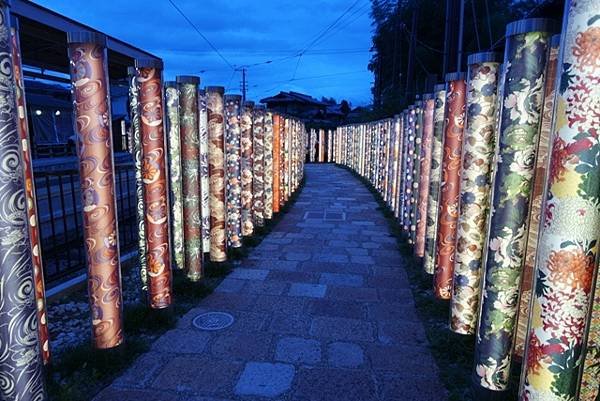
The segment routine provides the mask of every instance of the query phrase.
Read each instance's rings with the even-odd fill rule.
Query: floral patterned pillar
[[[417,101],[415,105],[414,127],[415,137],[415,152],[413,158],[413,190],[411,196],[411,211],[410,234],[410,243],[417,245],[416,244],[416,229],[420,217],[418,214],[418,206],[420,189],[421,167],[420,161],[421,159],[422,139],[423,129],[423,112],[422,101]]]
[[[190,280],[195,281],[199,280],[203,277],[202,258],[203,252],[201,230],[200,188],[200,141],[198,127],[198,90],[199,78],[194,76],[177,76],[177,82],[179,90],[180,132],[182,177],[184,248],[185,269]]]
[[[142,178],[144,186],[144,200],[145,216],[148,286],[148,298],[150,307],[154,309],[162,309],[168,307],[172,302],[171,279],[171,257],[169,223],[169,196],[167,172],[166,143],[163,124],[163,102],[162,61],[150,59],[146,60],[136,60],[136,75],[139,92],[139,111],[142,152]]]
[[[597,375],[590,384],[585,381],[581,399],[578,384],[581,372],[585,347],[585,332],[590,310],[593,284],[597,274],[598,252],[598,234],[600,230],[600,188],[598,181],[600,174],[600,145],[598,135],[600,123],[599,85],[600,69],[600,0],[566,1],[557,73],[558,77],[554,110],[552,144],[544,208],[544,217],[537,253],[533,288],[535,289],[530,306],[530,319],[525,352],[521,400],[545,399],[560,400],[591,399],[589,391],[598,392]],[[588,349],[588,356],[597,358],[596,349]],[[596,314],[592,324],[597,331],[598,323]],[[594,374],[593,368],[585,373],[587,378]]]
[[[407,121],[408,110],[404,110],[401,114],[403,143],[403,150],[401,174],[401,181],[399,203],[400,210],[399,211],[399,223],[401,224],[403,231],[407,231],[408,227],[404,224],[406,217],[407,210],[406,205],[406,199],[409,195],[407,191],[408,183],[410,176],[408,173],[408,163],[411,137],[408,128],[408,119]]]
[[[198,89],[198,127],[199,131],[200,181],[200,197],[201,219],[201,227],[202,249],[202,253],[210,253],[210,247],[211,238],[210,229],[210,184],[208,154],[208,119],[206,91],[203,89]]]
[[[223,262],[227,260],[226,249],[226,224],[225,189],[225,159],[224,104],[224,88],[219,86],[206,87],[208,130],[208,153],[210,189],[210,231],[211,235],[210,252],[210,259],[214,262]]]
[[[273,128],[274,130],[273,121],[274,116],[272,112],[266,111],[264,119],[264,219],[272,219],[273,215]],[[305,149],[304,144],[301,149]],[[306,153],[302,153],[303,158]]]
[[[170,210],[171,232],[173,252],[173,256],[177,269],[185,269],[183,197],[183,190],[182,183],[183,181],[181,159],[181,146],[179,106],[179,95],[178,84],[172,80],[165,83],[165,128],[167,133],[167,137],[169,168]]]
[[[447,85],[443,148],[439,202],[438,228],[434,277],[434,295],[440,299],[450,299],[451,295],[453,269],[456,240],[460,186],[461,163],[466,101],[466,74],[461,72],[447,74],[446,79]]]
[[[14,71],[11,56],[11,41],[8,3],[0,0],[0,56],[3,67],[0,71],[0,75],[3,83],[0,87],[0,189],[1,198],[0,219],[0,229],[4,236],[0,244],[0,280],[2,287],[0,311],[0,362],[2,377],[0,388],[0,399],[5,400],[33,401],[46,400],[41,352],[38,313],[36,309],[36,288],[35,267],[32,257],[32,244],[29,238],[28,227],[28,208],[27,179],[24,175],[24,161],[22,157],[27,145],[21,138],[19,114],[25,112],[23,98],[18,106],[14,98],[21,96],[14,84]]]
[[[518,296],[527,229],[529,202],[531,192],[542,107],[546,65],[551,33],[554,29],[552,21],[541,19],[531,19],[514,22],[507,26],[504,62],[504,73],[503,103],[498,131],[498,140],[487,244],[485,252],[483,285],[475,351],[475,369],[473,373],[474,389],[483,397],[508,390],[515,321],[518,306]]]
[[[414,120],[415,118],[415,112],[414,107],[412,104],[406,112],[405,128],[407,137],[408,137],[407,157],[405,168],[405,181],[404,212],[403,229],[409,237],[407,242],[412,243],[412,239],[410,237],[411,211],[412,207],[411,203],[413,188],[414,156],[415,152],[416,138],[414,130],[415,124]]]
[[[225,145],[226,149],[226,192],[227,196],[226,200],[227,216],[227,246],[231,248],[238,248],[242,246],[241,223],[241,171],[240,167],[241,151],[241,130],[240,126],[241,106],[242,97],[239,95],[225,95],[225,119],[226,141]]]
[[[318,162],[322,163],[323,161],[324,163],[324,156],[325,136],[325,132],[323,128],[319,129],[318,150]]]
[[[461,177],[461,200],[458,215],[457,241],[454,266],[450,324],[450,330],[460,334],[474,334],[477,320],[480,292],[480,281],[484,242],[486,238],[490,188],[491,170],[496,141],[496,99],[500,62],[500,54],[487,52],[473,54],[468,57],[467,116],[463,145],[463,163]]]
[[[240,125],[241,131],[241,161],[240,159],[242,192],[241,195],[241,213],[242,235],[249,236],[253,234],[254,230],[254,226],[252,214],[253,198],[252,186],[253,178],[253,111],[254,103],[247,101],[243,106]]]
[[[42,360],[44,364],[48,364],[50,360],[50,351],[45,292],[45,288],[38,221],[39,221],[37,207],[35,183],[31,154],[31,144],[27,114],[26,99],[21,58],[21,54],[18,25],[18,21],[15,19],[10,30],[11,35],[13,67],[15,88],[16,109],[18,118],[17,125],[22,155],[25,184],[25,197],[27,208],[27,213],[29,240],[31,244],[33,272],[34,288],[38,325],[38,334],[41,351]]]
[[[280,210],[280,194],[281,176],[280,172],[281,164],[281,153],[280,136],[282,117],[278,114],[274,114],[273,117],[273,212],[277,214]]]
[[[111,125],[110,99],[107,70],[106,37],[100,34],[89,32],[70,32],[67,36],[72,88],[75,128],[78,139],[77,146],[80,164],[84,241],[86,246],[88,273],[88,292],[92,315],[92,341],[95,348],[106,349],[115,347],[123,343],[121,278],[115,190]]]
[[[252,185],[253,197],[253,220],[256,227],[264,227],[264,124],[265,110],[261,105],[254,108],[253,121],[253,181]]]
[[[327,131],[327,162],[330,163],[333,161],[333,135],[334,131],[330,129],[330,130]]]
[[[144,195],[144,187],[142,175],[142,151],[139,109],[139,90],[137,80],[135,67],[128,67],[128,81],[129,87],[128,91],[131,126],[133,135],[132,140],[132,152],[134,160],[136,185],[136,214],[138,229],[138,254],[140,267],[139,272],[142,291],[147,291],[147,271],[146,248],[145,212]]]
[[[539,142],[535,164],[535,172],[531,196],[525,257],[519,294],[519,305],[516,328],[514,354],[519,357],[523,357],[529,314],[529,304],[531,299],[533,275],[535,267],[535,257],[538,245],[540,222],[546,177],[547,173],[551,142],[552,120],[554,112],[554,103],[556,90],[556,74],[558,62],[560,35],[554,35],[551,39],[550,51],[548,57],[544,95],[543,113],[539,135]]]
[[[403,146],[404,144],[402,126],[402,120],[400,114],[395,117],[394,127],[396,138],[395,148],[394,155],[394,170],[393,197],[393,201],[394,215],[397,220],[400,215],[400,201],[399,203],[400,196],[401,176],[402,156]]]
[[[417,208],[419,218],[417,222],[416,234],[415,251],[416,256],[420,257],[424,257],[425,249],[425,240],[427,217],[427,206],[429,191],[429,185],[431,170],[431,163],[433,140],[435,101],[432,94],[427,94],[423,96],[422,137],[421,145],[419,194]]]

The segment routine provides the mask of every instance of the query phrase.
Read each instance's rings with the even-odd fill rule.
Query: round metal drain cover
[[[212,331],[220,330],[228,327],[232,325],[234,321],[234,317],[230,314],[222,312],[209,312],[198,315],[194,318],[192,324],[197,328],[201,330]]]

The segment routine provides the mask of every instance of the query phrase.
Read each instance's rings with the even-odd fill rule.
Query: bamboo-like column
[[[400,194],[402,171],[401,172],[404,143],[402,120],[401,115],[397,115],[395,118],[394,128],[396,132],[395,156],[394,171],[394,186],[393,193],[394,215],[397,220],[400,216],[401,210]]]
[[[410,151],[411,143],[414,139],[411,135],[408,126],[408,109],[404,109],[401,115],[401,122],[403,141],[403,150],[401,174],[401,179],[399,203],[399,223],[405,233],[408,229],[408,227],[405,223],[407,218],[408,210],[406,206],[407,199],[410,195],[409,191],[410,187],[410,181],[411,177],[408,170],[408,160],[410,156]]]
[[[415,145],[415,149],[413,157],[413,189],[411,195],[410,239],[409,243],[416,245],[416,231],[418,222],[420,218],[418,213],[419,209],[418,205],[420,192],[421,163],[420,165],[422,144],[423,124],[423,112],[422,101],[416,101],[414,111],[414,123]]]
[[[273,215],[273,135],[273,120],[274,116],[272,112],[267,111],[264,118],[264,219],[272,219]],[[303,145],[302,149],[304,149]]]
[[[440,191],[436,256],[436,264],[434,274],[434,295],[440,299],[450,299],[451,294],[458,215],[458,207],[460,192],[460,183],[461,163],[466,100],[466,74],[461,72],[447,74],[446,105],[443,146],[442,171]]]
[[[480,315],[477,332],[475,351],[475,368],[473,374],[474,389],[480,399],[486,398],[490,394],[494,396],[508,389],[515,320],[517,311],[519,287],[524,255],[530,197],[532,186],[542,107],[546,65],[551,35],[554,23],[543,19],[531,19],[513,22],[507,26],[504,64],[505,84],[503,91],[503,104],[498,132],[498,143],[491,206],[489,231],[486,243]]]
[[[333,130],[329,129],[327,133],[327,162],[329,163],[333,162]]]
[[[43,263],[41,249],[34,173],[32,164],[31,149],[31,142],[28,122],[25,91],[21,58],[21,52],[19,36],[18,21],[14,20],[10,30],[11,34],[13,67],[15,87],[15,96],[17,109],[18,123],[17,127],[19,136],[25,183],[25,192],[29,239],[31,246],[31,251],[33,270],[34,290],[38,324],[38,334],[43,364],[48,364],[50,360],[50,349],[47,317]]]
[[[121,278],[114,173],[109,86],[107,64],[106,37],[100,34],[89,32],[70,32],[67,36],[74,111],[75,129],[78,136],[78,153],[80,164],[84,241],[86,248],[88,272],[88,291],[92,316],[92,343],[96,348],[105,349],[116,347],[123,342]]]
[[[241,170],[241,181],[242,187],[241,204],[242,208],[241,213],[242,235],[249,236],[253,234],[254,230],[254,226],[252,214],[253,196],[252,188],[253,176],[253,112],[254,102],[245,102],[242,112],[240,125],[241,131],[241,158],[240,162]]]
[[[200,198],[201,220],[202,253],[210,253],[211,232],[210,234],[210,184],[208,154],[208,123],[207,102],[206,91],[203,89],[198,89],[198,117],[200,168]]]
[[[253,199],[253,220],[256,227],[264,227],[264,119],[266,111],[262,106],[255,106],[253,116],[253,181],[252,185]]]
[[[26,142],[20,146],[18,110],[15,103],[16,89],[12,83],[14,78],[8,2],[0,1],[0,60],[3,67],[0,71],[0,77],[3,83],[0,87],[0,230],[4,236],[0,244],[0,280],[2,287],[0,310],[0,361],[3,382],[0,388],[0,398],[4,400],[35,401],[45,399],[43,364],[40,352],[38,321],[36,306],[36,285],[30,240],[28,230],[28,199],[22,149],[26,149]]]
[[[183,179],[181,159],[181,145],[178,84],[175,81],[165,82],[165,129],[167,133],[167,137],[169,169],[170,210],[171,234],[172,239],[173,257],[176,268],[181,269],[185,268],[184,224],[183,203],[183,189],[182,185]]]
[[[147,266],[146,253],[146,233],[145,222],[144,187],[142,175],[142,152],[139,109],[139,91],[136,74],[136,70],[133,66],[128,68],[128,81],[129,87],[128,91],[131,127],[132,131],[132,153],[134,161],[136,188],[136,221],[138,229],[138,255],[140,267],[139,274],[141,286],[141,290],[144,292],[148,290]]]
[[[278,213],[280,210],[280,196],[281,176],[280,172],[281,158],[281,150],[280,137],[281,123],[282,117],[278,114],[274,114],[273,117],[273,183],[273,213]]]
[[[544,218],[537,252],[530,317],[520,399],[586,400],[591,398],[587,390],[598,391],[597,378],[591,383],[585,383],[581,398],[578,384],[581,372],[586,341],[585,331],[588,324],[592,293],[598,270],[598,234],[600,230],[600,187],[598,183],[600,175],[600,144],[598,133],[600,111],[598,100],[598,80],[600,73],[598,42],[600,31],[600,0],[566,1],[558,65],[552,136],[553,143],[545,192]],[[599,321],[593,320],[592,325],[597,330]]]
[[[136,60],[137,75],[137,82],[139,90],[139,110],[142,152],[142,178],[144,186],[144,195],[148,285],[148,296],[150,308],[161,309],[168,307],[172,301],[171,278],[171,255],[169,225],[169,211],[166,144],[163,122],[163,102],[162,61],[151,60]]]
[[[198,126],[198,87],[200,79],[194,76],[177,76],[177,82],[179,89],[179,105],[182,177],[183,201],[183,223],[184,237],[185,269],[190,280],[197,281],[201,279],[203,275],[202,257],[203,249],[201,232],[200,167],[200,142]]]
[[[230,248],[238,248],[242,246],[241,223],[241,194],[242,190],[240,161],[241,157],[241,130],[240,125],[242,96],[238,95],[225,95],[226,151],[226,185],[227,201],[226,205],[227,209],[227,246]]]
[[[419,217],[417,221],[415,248],[415,255],[418,257],[424,257],[425,249],[425,239],[427,220],[427,206],[430,184],[430,180],[432,156],[433,137],[434,125],[433,121],[434,117],[435,101],[432,94],[426,94],[423,96],[422,137],[421,145],[419,194],[417,203]]]
[[[210,184],[210,229],[211,235],[210,258],[212,262],[223,262],[227,260],[226,247],[226,229],[225,184],[225,174],[224,101],[224,87],[206,87],[209,149],[208,155]]]
[[[281,148],[280,155],[281,155],[280,160],[280,205],[284,206],[287,200],[287,167],[288,163],[287,156],[287,143],[286,139],[289,120],[287,117],[283,117],[280,121],[280,144]]]
[[[413,181],[415,145],[416,138],[414,130],[414,120],[415,114],[413,104],[406,110],[405,119],[405,134],[408,139],[405,168],[404,208],[403,229],[409,235],[410,233],[411,211],[411,201],[413,189]],[[409,236],[408,242],[412,242]]]
[[[468,57],[467,112],[467,117],[463,145],[463,162],[460,185],[461,197],[457,229],[457,240],[453,278],[450,324],[450,330],[460,334],[474,334],[476,325],[480,294],[480,283],[484,245],[486,237],[489,203],[491,170],[496,140],[496,131],[495,122],[497,101],[496,97],[500,63],[500,55],[495,53],[476,53]]]

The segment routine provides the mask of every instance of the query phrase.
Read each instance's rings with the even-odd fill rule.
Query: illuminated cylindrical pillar
[[[241,130],[240,126],[241,106],[242,97],[239,95],[225,95],[225,104],[226,142],[225,146],[226,152],[226,185],[227,201],[226,205],[227,209],[227,246],[231,248],[238,248],[242,246],[241,223],[241,171],[240,167],[241,151]]]
[[[210,187],[210,229],[211,235],[210,258],[212,262],[223,262],[227,260],[226,249],[226,228],[225,185],[225,147],[224,143],[225,139],[224,124],[224,88],[219,86],[206,87],[207,105],[208,131],[209,150],[208,154]]]
[[[254,107],[253,122],[253,182],[252,186],[253,196],[253,219],[255,226],[260,227],[264,226],[264,122],[265,112],[264,108],[260,106]]]
[[[70,61],[75,128],[78,139],[78,153],[80,164],[84,241],[86,248],[88,272],[88,292],[92,315],[92,343],[97,348],[105,349],[115,347],[123,343],[121,278],[114,173],[109,85],[107,71],[106,37],[100,34],[89,32],[70,32],[67,36]]]
[[[333,162],[333,137],[334,131],[330,129],[327,133],[327,162],[329,162],[329,163]]]
[[[507,26],[504,62],[504,75],[503,104],[500,119],[489,224],[488,238],[486,242],[481,303],[475,350],[475,368],[473,373],[474,389],[480,393],[477,398],[484,398],[490,394],[494,396],[508,389],[510,368],[512,357],[514,327],[518,304],[519,287],[524,255],[530,196],[532,187],[542,108],[546,68],[550,39],[554,26],[552,21],[541,19],[515,21]]]
[[[264,118],[264,219],[272,219],[273,215],[273,116],[273,112],[267,111]]]
[[[413,190],[411,196],[411,210],[410,233],[410,243],[411,243],[416,245],[416,229],[420,217],[418,214],[418,206],[420,191],[421,165],[420,162],[422,145],[423,123],[423,112],[422,101],[417,101],[415,104],[414,128],[415,136],[415,151],[413,159]]]
[[[282,117],[278,114],[273,114],[273,167],[272,165],[273,172],[273,212],[277,214],[280,210],[280,186],[281,176],[280,172],[281,156],[280,134]]]
[[[253,180],[253,111],[254,103],[247,101],[243,106],[240,125],[241,131],[241,159],[240,163],[241,169],[241,183],[242,187],[241,200],[241,213],[242,235],[249,236],[253,234],[254,226],[252,214],[253,196],[252,186]]]
[[[47,364],[50,360],[50,349],[46,305],[42,255],[41,251],[35,183],[31,154],[31,144],[27,114],[26,97],[23,76],[18,26],[18,21],[14,20],[11,30],[12,53],[18,123],[17,127],[20,141],[25,183],[25,195],[27,210],[28,229],[32,260],[36,307],[38,322],[38,333],[43,364]]]
[[[1,400],[22,401],[34,401],[46,399],[44,387],[43,364],[40,352],[38,321],[38,314],[36,308],[36,283],[28,230],[28,198],[22,151],[27,149],[19,136],[19,113],[25,112],[22,101],[17,108],[14,97],[19,96],[13,83],[13,62],[11,58],[11,49],[9,11],[7,1],[0,1],[0,28],[3,33],[3,38],[0,42],[0,60],[3,67],[0,71],[0,76],[3,83],[0,87],[0,97],[2,101],[0,112],[0,229],[3,234],[0,243],[0,280],[1,284],[0,321],[0,362],[2,377],[0,388],[0,396]]]
[[[440,299],[450,299],[452,285],[458,214],[458,207],[460,192],[460,180],[462,149],[466,100],[466,74],[461,72],[447,74],[446,104],[444,132],[439,207],[437,243],[436,250],[436,262],[434,274],[434,295]]]
[[[148,59],[146,60],[136,60],[137,76],[137,82],[139,90],[139,111],[142,151],[142,178],[144,186],[147,273],[148,277],[148,298],[150,307],[156,309],[167,308],[172,303],[171,282],[171,257],[169,226],[169,212],[166,147],[163,122],[162,61]]]
[[[203,277],[202,258],[201,216],[200,201],[200,149],[198,125],[198,90],[199,78],[194,76],[177,76],[177,82],[179,89],[179,105],[181,154],[183,201],[183,218],[185,267],[188,278],[193,281],[199,280]]]
[[[560,55],[558,60],[556,94],[552,131],[552,145],[543,211],[544,218],[537,251],[530,320],[525,352],[521,400],[549,399],[556,400],[593,400],[587,390],[598,391],[597,375],[592,383],[585,384],[580,398],[578,383],[581,372],[585,347],[585,334],[594,283],[598,269],[598,234],[600,230],[599,186],[600,172],[600,144],[598,134],[600,110],[599,96],[600,56],[598,48],[600,33],[600,0],[581,1],[565,1]],[[597,330],[599,321],[594,319],[592,324]]]
[[[433,94],[426,94],[423,98],[422,137],[421,148],[419,186],[418,209],[419,218],[417,222],[415,249],[416,256],[424,258],[425,246],[425,239],[427,220],[427,204],[428,200],[431,169],[434,123],[434,118],[435,102]]]
[[[463,145],[463,162],[460,185],[461,197],[457,230],[457,241],[455,257],[450,323],[450,330],[462,334],[474,334],[476,325],[480,293],[480,280],[484,243],[486,238],[489,203],[491,170],[496,140],[496,129],[495,122],[500,59],[500,54],[487,52],[470,55],[468,59],[467,116]]]
[[[414,107],[412,104],[407,110],[405,116],[405,134],[408,139],[408,144],[407,148],[405,169],[404,208],[403,228],[405,232],[409,237],[408,242],[412,242],[410,235],[411,211],[411,201],[413,189],[413,182],[414,178],[413,174],[414,170],[415,138],[414,128],[415,124],[414,122],[415,114]]]
[[[144,187],[142,175],[142,151],[139,110],[139,91],[136,74],[136,68],[132,66],[128,68],[128,78],[129,88],[128,92],[129,98],[130,117],[132,133],[132,153],[134,162],[136,185],[136,213],[138,232],[138,253],[140,269],[139,273],[142,291],[147,291],[147,271],[146,248],[145,210],[144,197]]]
[[[203,88],[198,91],[198,117],[200,168],[200,198],[201,220],[202,253],[210,253],[211,234],[210,229],[210,184],[208,154],[208,124],[207,101],[206,92]]]
[[[403,144],[400,174],[400,184],[398,201],[399,203],[399,223],[405,232],[407,228],[404,224],[405,219],[407,190],[407,181],[409,177],[407,173],[407,167],[411,137],[407,128],[407,118],[408,110],[404,109],[400,116],[401,124],[401,134],[403,138]]]
[[[170,82],[165,82],[165,129],[167,133],[168,144],[170,208],[171,212],[170,217],[173,254],[173,258],[178,269],[185,269],[185,263],[183,199],[181,153],[181,144],[179,106],[179,94],[177,82],[172,81]]]

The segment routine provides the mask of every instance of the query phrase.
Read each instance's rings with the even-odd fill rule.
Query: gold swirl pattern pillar
[[[264,227],[264,119],[266,111],[262,106],[259,105],[254,108],[253,123],[253,182],[252,186],[253,196],[253,220],[256,227]]]
[[[241,170],[241,183],[242,187],[241,200],[241,214],[242,236],[249,236],[253,234],[254,230],[254,225],[252,216],[253,194],[252,190],[253,174],[253,118],[253,112],[254,102],[247,101],[243,106],[240,125],[241,131],[241,158],[240,162]]]
[[[121,278],[114,174],[109,85],[107,71],[106,37],[100,34],[88,32],[70,32],[67,36],[74,111],[75,128],[78,139],[77,145],[80,167],[84,240],[87,255],[88,277],[88,293],[90,301],[92,324],[92,343],[97,348],[106,349],[115,347],[123,343]]]
[[[238,248],[242,246],[241,225],[241,172],[240,167],[241,149],[240,145],[241,135],[240,125],[241,105],[242,97],[239,95],[225,95],[226,149],[226,171],[227,215],[227,246],[231,248]]]
[[[264,118],[264,219],[272,219],[273,215],[273,116],[273,112],[267,111]]]
[[[212,262],[223,262],[227,260],[226,249],[226,229],[225,186],[225,173],[224,118],[224,88],[219,86],[206,87],[209,149],[208,155],[210,184],[210,228],[211,235],[210,258]]]
[[[11,58],[11,40],[8,3],[0,0],[0,60],[2,67],[0,75],[0,125],[0,231],[4,234],[0,245],[0,281],[2,285],[0,308],[0,357],[1,375],[0,396],[1,400],[20,401],[37,401],[46,399],[44,385],[43,364],[40,352],[38,322],[36,306],[36,286],[28,228],[27,197],[22,150],[20,146],[18,112],[15,101],[17,95],[13,81],[13,62]]]
[[[43,264],[41,251],[35,183],[31,154],[31,144],[27,114],[26,99],[23,76],[18,26],[18,21],[14,20],[11,30],[12,54],[18,122],[18,132],[21,145],[25,183],[25,196],[27,209],[29,240],[31,244],[33,272],[37,316],[38,320],[38,334],[43,364],[48,364],[50,360],[50,351],[45,292],[45,287],[43,271]]]
[[[433,121],[434,117],[435,101],[432,94],[425,94],[423,98],[422,123],[422,138],[421,145],[419,194],[418,199],[417,210],[419,217],[417,221],[415,249],[415,253],[417,257],[424,257],[425,249],[425,240],[427,217],[427,206],[431,169],[431,161],[433,141]]]
[[[142,176],[142,150],[139,111],[139,90],[137,80],[135,67],[128,67],[129,99],[130,117],[133,136],[132,139],[132,152],[134,160],[136,185],[136,214],[138,230],[138,254],[140,266],[139,272],[142,291],[147,291],[147,271],[146,248],[145,210],[144,201],[144,186]]]
[[[467,117],[463,145],[463,166],[461,176],[461,198],[457,228],[457,240],[453,278],[453,285],[451,305],[450,329],[456,333],[468,335],[475,332],[480,293],[480,282],[483,252],[487,229],[487,218],[489,206],[491,171],[496,141],[496,99],[500,62],[500,54],[485,52],[468,56]]]
[[[199,78],[194,76],[177,76],[179,91],[180,130],[183,200],[183,217],[185,268],[188,278],[193,281],[199,281],[203,275],[202,259],[203,247],[201,233],[200,184],[200,141],[198,127],[198,90]]]
[[[145,220],[146,236],[148,287],[148,295],[150,308],[161,309],[168,307],[172,303],[171,282],[171,256],[169,226],[169,212],[166,147],[163,122],[162,61],[151,60],[136,60],[137,76],[137,82],[139,90],[139,110],[142,150],[142,178],[144,186]]]
[[[181,155],[181,141],[179,121],[179,94],[177,82],[172,81],[170,82],[165,82],[165,128],[167,133],[168,145],[170,203],[171,216],[170,214],[173,258],[177,269],[185,269],[184,232],[183,197]]]
[[[200,196],[201,220],[202,253],[208,253],[210,250],[210,185],[208,155],[208,123],[207,114],[206,91],[203,89],[198,89],[198,119],[199,139],[200,169]]]

